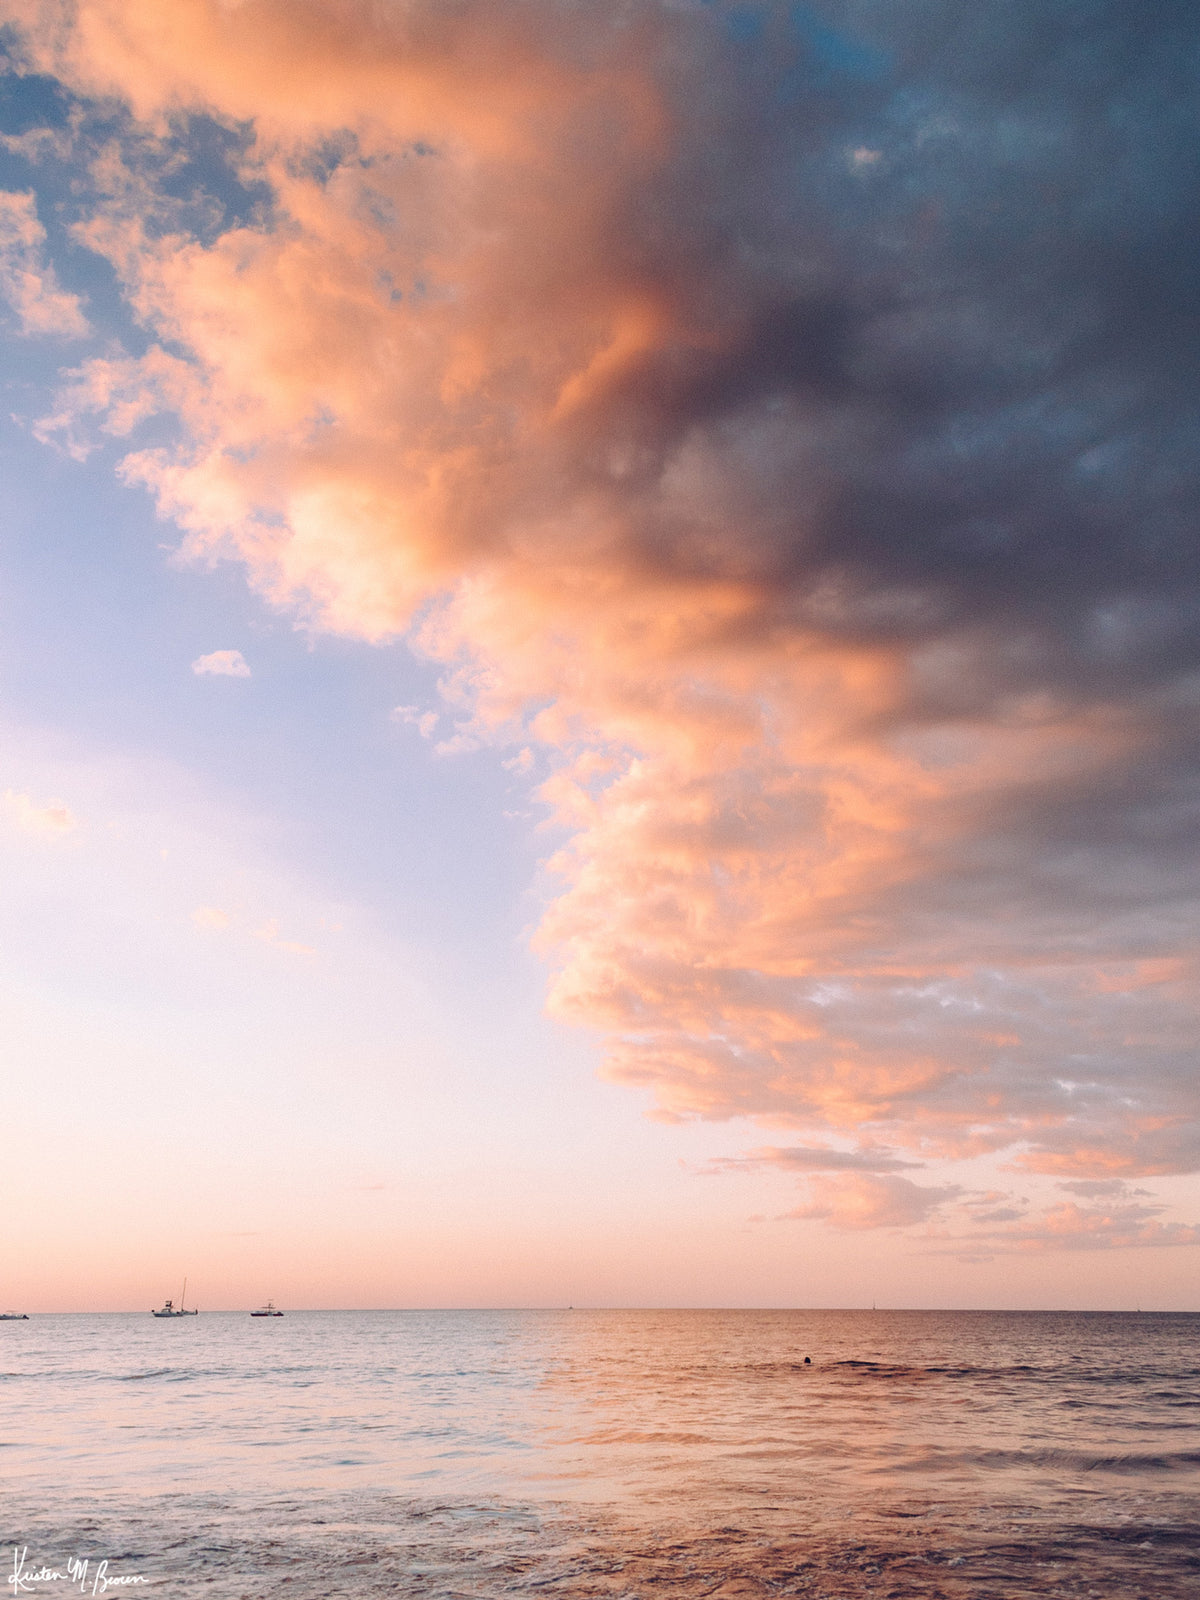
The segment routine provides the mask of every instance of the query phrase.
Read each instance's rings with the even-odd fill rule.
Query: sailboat
[[[281,1317],[285,1314],[276,1308],[272,1301],[268,1301],[264,1307],[250,1312],[251,1317]]]
[[[185,1277],[179,1305],[177,1308],[171,1299],[167,1299],[161,1309],[156,1310],[152,1309],[151,1314],[156,1318],[173,1318],[198,1315],[198,1309],[184,1310],[184,1303],[186,1296],[186,1287],[187,1281]]]

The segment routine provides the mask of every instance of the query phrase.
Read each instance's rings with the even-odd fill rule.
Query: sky
[[[835,0],[815,5],[573,0],[0,0],[0,971],[6,1122],[0,1300],[24,1310],[140,1310],[181,1289],[200,1307],[557,1305],[1040,1306],[1200,1309],[1200,265],[1200,16],[1181,0]]]

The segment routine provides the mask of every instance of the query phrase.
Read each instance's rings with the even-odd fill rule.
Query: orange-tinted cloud
[[[814,1130],[855,1130],[918,1154],[967,1154],[1016,1145],[1040,1171],[1193,1171],[1200,1163],[1195,1076],[1194,926],[1200,891],[1188,838],[1200,666],[1189,653],[1181,507],[1195,491],[1180,419],[1154,481],[1138,477],[1141,442],[1164,432],[1162,371],[1179,307],[1159,281],[1154,338],[1100,337],[1145,311],[1123,266],[1041,239],[1032,179],[1010,188],[988,89],[929,68],[958,122],[939,123],[885,83],[891,21],[826,59],[790,13],[773,12],[755,49],[738,47],[719,8],[399,5],[365,10],[347,0],[183,0],[159,9],[124,0],[16,4],[30,62],[86,95],[117,96],[132,120],[85,147],[94,198],[74,237],[110,260],[153,344],[143,357],[106,355],[80,366],[41,431],[83,452],[90,425],[133,439],[122,472],[151,491],[196,559],[239,559],[259,590],[318,625],[375,641],[401,633],[447,666],[447,697],[460,723],[443,752],[493,741],[551,756],[539,798],[571,836],[548,866],[559,887],[538,939],[554,966],[553,1010],[607,1035],[609,1076],[652,1092],[664,1116],[755,1117]],[[1059,86],[1075,140],[1048,141],[1002,51],[984,60],[1008,107],[1005,141],[1078,209],[1059,229],[1108,227],[1119,253],[1129,207],[1095,198],[1106,168],[1048,169],[1089,145],[1064,46]],[[200,112],[224,126],[235,152],[226,179],[270,198],[220,229],[193,226],[160,177],[162,157]],[[947,1195],[869,1172],[821,1178],[809,1210],[848,1227],[927,1216]],[[181,445],[145,447],[135,429],[156,408],[181,419]],[[974,141],[946,132],[976,117]]]
[[[808,1180],[809,1200],[785,1214],[789,1219],[826,1221],[833,1227],[846,1230],[905,1227],[925,1222],[956,1197],[958,1190],[953,1186],[920,1185],[901,1177],[858,1174],[840,1174],[828,1177],[815,1177]]]
[[[33,193],[0,192],[0,295],[9,303],[18,320],[21,333],[80,337],[89,330],[78,296],[63,291],[44,255],[46,232],[38,217]]]
[[[59,838],[74,831],[78,825],[78,820],[63,800],[53,799],[41,804],[25,793],[7,789],[0,798],[5,815],[11,824],[22,831],[47,839]]]
[[[971,1226],[959,1236],[959,1244],[991,1251],[1028,1253],[1048,1251],[1180,1247],[1200,1245],[1200,1224],[1160,1220],[1164,1207],[1154,1203],[1145,1190],[1130,1190],[1123,1182],[1083,1181],[1062,1184],[1085,1200],[1061,1200],[1036,1213],[1024,1205],[1011,1209],[995,1207],[990,1211],[978,1204],[966,1206]]]

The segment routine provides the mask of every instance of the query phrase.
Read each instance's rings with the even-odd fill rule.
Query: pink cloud
[[[168,448],[135,441],[122,468],[184,532],[184,550],[197,560],[237,559],[259,591],[313,623],[363,640],[404,636],[440,663],[456,728],[441,753],[505,743],[549,769],[539,795],[570,841],[548,863],[558,888],[538,944],[553,965],[550,1008],[608,1038],[606,1074],[649,1092],[662,1115],[770,1122],[929,1156],[1013,1148],[1035,1170],[1083,1177],[1199,1167],[1194,910],[1200,890],[1182,867],[1160,864],[1136,808],[1156,782],[1173,795],[1163,727],[1182,711],[1059,660],[1067,632],[1040,591],[998,621],[949,568],[919,566],[943,535],[891,499],[920,506],[948,458],[956,472],[945,530],[991,526],[960,513],[976,431],[923,436],[903,455],[917,412],[889,409],[895,394],[922,393],[924,362],[1008,371],[1011,328],[955,304],[909,304],[919,272],[861,316],[820,215],[777,238],[749,104],[721,96],[725,42],[705,20],[655,8],[356,6],[335,0],[180,0],[156,9],[112,0],[23,8],[30,61],[81,90],[123,98],[150,144],[182,108],[254,129],[239,175],[270,187],[271,221],[230,227],[213,239],[146,225],[153,184],[134,151],[103,154],[106,187],[79,239],[113,262],[135,314],[155,340],[145,356],[87,363],[66,384],[44,434],[86,450],[86,428],[127,436],[154,410],[180,419],[183,443]],[[876,1171],[813,1178],[807,1214],[841,1227],[899,1226],[931,1217],[953,1193]],[[748,139],[718,195],[703,186],[718,154]],[[905,518],[917,525],[910,572],[892,532]],[[1089,616],[1111,650],[1126,613]],[[432,734],[434,712],[398,712]]]
[[[909,1227],[927,1221],[957,1196],[959,1190],[954,1186],[923,1186],[901,1177],[846,1173],[828,1177],[814,1177],[807,1181],[808,1201],[784,1214],[787,1219],[824,1221],[841,1230],[862,1230]]]
[[[1132,1203],[1110,1207],[1082,1207],[1069,1200],[1051,1208],[1042,1215],[1037,1227],[1008,1236],[1007,1242],[1021,1249],[1105,1249],[1200,1245],[1200,1225],[1161,1221],[1155,1213],[1160,1209]]]
[[[963,1247],[989,1254],[1200,1246],[1200,1225],[1161,1219],[1165,1208],[1143,1189],[1132,1190],[1121,1181],[1084,1180],[1061,1185],[1092,1203],[1064,1200],[1035,1211],[1026,1204],[1007,1208],[966,1201],[960,1211],[969,1225],[965,1232],[951,1226],[958,1242],[945,1248],[953,1254]]]
[[[46,231],[38,218],[33,193],[0,192],[0,295],[7,300],[15,313],[23,334],[81,337],[89,331],[78,296],[63,291],[45,257]]]

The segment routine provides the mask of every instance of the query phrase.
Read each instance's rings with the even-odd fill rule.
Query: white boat
[[[152,1309],[151,1314],[156,1318],[173,1318],[198,1315],[198,1309],[184,1310],[184,1303],[186,1296],[186,1277],[179,1305],[177,1308],[171,1299],[167,1299],[161,1309],[156,1310]]]
[[[250,1312],[251,1317],[281,1317],[285,1314],[276,1308],[272,1301],[268,1301],[264,1307]]]

